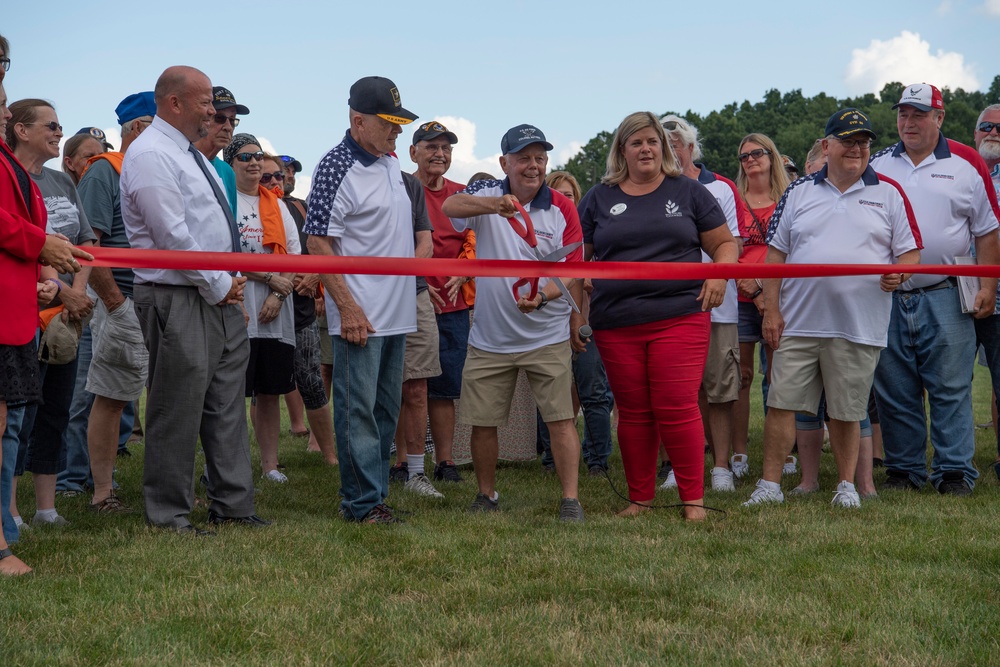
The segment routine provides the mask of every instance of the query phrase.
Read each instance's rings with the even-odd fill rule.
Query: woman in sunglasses
[[[265,479],[279,483],[287,482],[287,478],[278,468],[278,447],[280,428],[280,396],[295,390],[293,371],[295,343],[294,315],[292,299],[286,298],[292,293],[294,272],[246,272],[248,280],[244,294],[244,305],[248,314],[248,333],[251,349],[246,378],[246,395],[252,398],[251,419],[261,453],[262,472]],[[270,189],[274,184],[274,172],[268,173],[268,183],[263,183],[263,164],[275,166],[274,158],[265,154],[253,134],[239,133],[223,153],[224,160],[233,167],[236,176],[237,198],[237,222],[240,232],[242,252],[274,254],[301,254],[301,246],[294,221],[281,198]]]
[[[6,142],[43,197],[47,213],[46,231],[50,234],[62,234],[74,245],[93,245],[96,238],[88,222],[72,179],[65,173],[44,167],[45,162],[59,157],[59,142],[63,135],[55,110],[49,102],[37,99],[24,99],[9,105],[11,115],[6,128]],[[27,408],[20,436],[11,507],[15,522],[21,522],[16,505],[16,480],[26,469],[32,473],[35,490],[36,513],[31,524],[64,525],[68,523],[55,509],[56,476],[66,465],[66,451],[62,435],[68,422],[78,363],[75,357],[71,362],[57,365],[38,362],[42,383],[42,403]],[[50,274],[58,283],[59,294],[49,307],[62,306],[62,312],[55,317],[79,322],[90,316],[94,304],[85,291],[91,268],[84,267],[77,273]]]
[[[777,203],[789,184],[789,179],[779,151],[773,141],[763,134],[751,133],[741,141],[738,154],[740,166],[736,181],[738,191],[749,209],[749,218],[742,221],[745,226],[741,234],[745,240],[739,263],[764,263],[767,252],[766,240],[770,222]],[[734,430],[734,442],[748,441],[750,410],[750,391],[755,369],[755,345],[760,340],[769,366],[771,349],[764,344],[762,334],[762,318],[759,308],[762,304],[761,281],[756,279],[737,279],[739,295],[739,333],[741,372],[741,391],[737,402]],[[749,467],[746,454],[734,454],[731,460],[731,468],[735,478],[741,478],[748,473]],[[796,462],[791,456],[785,470],[790,474],[795,472]],[[764,391],[765,403],[767,386],[765,379]]]

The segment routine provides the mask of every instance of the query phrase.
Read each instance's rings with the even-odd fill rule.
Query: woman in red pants
[[[674,469],[686,520],[703,520],[704,436],[697,398],[709,342],[710,322],[709,310],[723,303],[726,280],[593,280],[590,321],[620,414],[618,434],[631,504],[618,516],[632,516],[646,510],[655,493],[657,452],[661,440],[666,444]],[[702,248],[717,263],[736,263],[738,249],[715,198],[699,183],[683,177],[656,116],[646,111],[626,116],[614,134],[605,176],[584,198],[579,207],[587,258],[594,257],[599,261],[662,262],[701,262]]]

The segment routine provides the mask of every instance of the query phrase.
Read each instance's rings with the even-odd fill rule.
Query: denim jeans
[[[921,486],[928,481],[926,465],[927,432],[923,390],[927,391],[930,409],[931,441],[934,449],[929,480],[936,487],[944,472],[960,471],[971,488],[979,474],[972,465],[974,450],[974,428],[971,401],[971,381],[976,350],[974,318],[961,312],[957,287],[908,294],[894,293],[887,348],[882,351],[875,378],[887,470],[906,474],[915,485]]]
[[[599,465],[606,468],[613,448],[611,428],[611,413],[614,406],[614,400],[609,388],[606,373],[595,342],[590,339],[584,352],[574,355],[572,366],[574,379],[584,416],[584,436],[581,443],[584,461],[587,466]],[[546,465],[554,465],[548,429],[536,409],[539,442],[542,448],[542,464]]]
[[[983,345],[992,383],[993,391],[997,397],[998,405],[1000,407],[1000,315],[994,315],[987,318],[974,320],[977,344]],[[997,438],[997,452],[1000,457],[1000,436]]]
[[[8,544],[16,543],[19,536],[19,529],[15,526],[10,509],[14,473],[18,450],[18,442],[23,423],[26,410],[25,406],[14,408],[8,408],[6,428],[2,435],[2,468],[0,468],[0,516],[4,537]]]
[[[74,391],[79,357],[64,365],[52,365],[39,362],[42,385],[42,402],[27,406],[22,432],[18,444],[19,448],[15,475],[20,476],[26,471],[38,474],[56,475],[66,466],[66,451],[63,437],[69,421],[69,413]]]
[[[333,373],[333,412],[341,478],[341,509],[347,519],[360,520],[387,497],[390,451],[400,411],[406,335],[369,337],[364,347],[349,343],[340,336],[331,336],[334,356]]]

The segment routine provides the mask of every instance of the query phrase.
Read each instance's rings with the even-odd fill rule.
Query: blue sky
[[[9,100],[38,96],[53,101],[67,133],[91,125],[115,131],[114,107],[129,93],[151,89],[163,68],[179,63],[200,68],[252,110],[238,129],[257,135],[268,146],[302,160],[306,175],[347,130],[347,93],[354,80],[375,73],[395,80],[405,106],[425,120],[440,119],[459,135],[450,176],[462,182],[479,169],[498,173],[499,139],[507,128],[526,122],[539,126],[555,146],[549,164],[559,164],[601,130],[611,130],[633,110],[707,112],[734,101],[757,101],[770,88],[843,96],[878,91],[886,81],[927,81],[945,87],[985,90],[1000,71],[995,48],[1000,19],[1000,0],[887,1],[844,4],[808,2],[771,3],[606,1],[462,2],[214,2],[178,0],[168,5],[54,0],[5,10],[0,32],[11,41],[12,66],[5,82]],[[404,171],[413,169],[406,152],[413,125],[402,134],[397,148]],[[301,195],[310,179],[301,178]]]

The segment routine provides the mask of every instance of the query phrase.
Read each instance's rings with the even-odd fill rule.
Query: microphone
[[[578,332],[581,339],[585,341],[589,341],[593,333],[592,328],[588,325],[585,324],[580,327]]]

